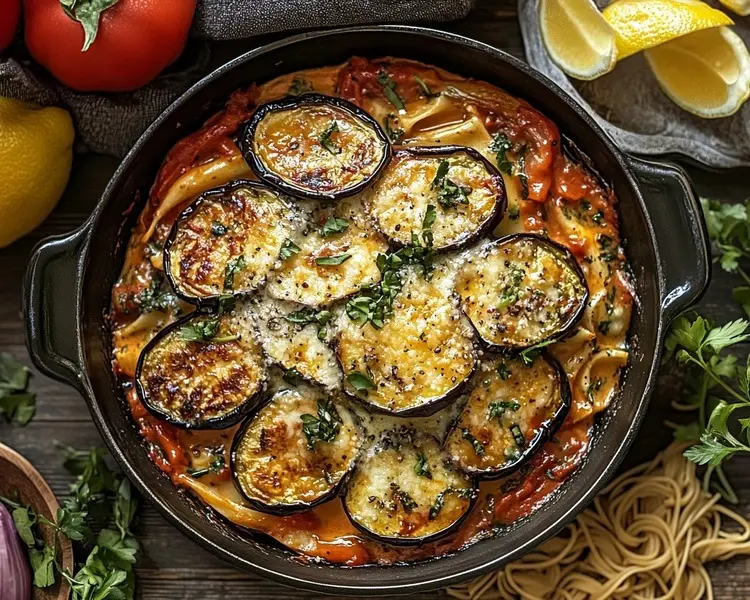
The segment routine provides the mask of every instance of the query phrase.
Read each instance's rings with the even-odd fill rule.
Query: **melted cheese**
[[[335,437],[330,441],[315,441],[312,445],[303,430],[303,415],[318,418],[318,405],[326,399],[309,388],[303,391],[287,391],[278,393],[253,418],[241,433],[236,443],[233,466],[236,480],[247,497],[269,506],[302,504],[309,505],[329,495],[354,463],[359,443],[359,435],[350,414],[341,404],[333,405],[333,419],[337,426]]]
[[[401,429],[405,435],[387,434],[377,443],[371,446],[360,461],[350,482],[345,500],[345,506],[349,515],[361,527],[380,537],[422,541],[451,527],[466,514],[471,504],[471,497],[474,492],[472,482],[458,472],[446,467],[444,454],[440,450],[437,440],[428,436],[418,436]]]
[[[376,263],[377,254],[388,252],[387,242],[362,219],[355,216],[361,213],[361,204],[356,201],[343,200],[334,207],[322,207],[314,211],[311,217],[312,225],[294,239],[301,252],[283,261],[269,278],[268,291],[276,299],[293,301],[311,306],[324,306],[354,293],[364,286],[380,282],[381,275]],[[348,223],[344,231],[323,236],[319,232],[329,218],[344,219]],[[340,265],[318,265],[316,259],[341,255],[350,256]]]
[[[379,228],[389,239],[401,245],[411,244],[412,235],[421,233],[428,204],[436,209],[437,216],[431,228],[435,249],[459,245],[477,237],[485,227],[491,224],[504,197],[504,192],[499,175],[490,173],[482,162],[467,154],[458,152],[447,156],[423,155],[402,151],[395,155],[382,177],[364,195],[368,208]],[[445,160],[449,166],[446,178],[456,185],[467,187],[470,191],[467,195],[468,203],[445,206],[440,203],[437,188],[433,185],[439,165]]]
[[[188,297],[205,298],[233,292],[253,290],[262,283],[275,264],[284,241],[292,236],[297,224],[291,208],[276,192],[262,187],[240,186],[223,193],[205,197],[190,214],[176,223],[168,250],[170,275],[179,292]]]
[[[372,125],[363,121],[351,112],[333,104],[301,104],[287,108],[269,111],[258,123],[252,143],[253,151],[265,170],[299,191],[310,193],[337,193],[353,188],[374,175],[382,161],[387,148]]]
[[[462,300],[463,309],[483,339],[492,345],[515,348],[523,348],[541,342],[565,329],[579,314],[586,297],[586,286],[577,273],[565,260],[557,249],[534,237],[520,237],[498,242],[468,258],[456,281],[456,290]]]
[[[455,463],[468,472],[477,473],[497,471],[519,461],[542,432],[550,427],[554,417],[563,405],[559,373],[546,359],[539,357],[528,367],[519,359],[494,358],[482,364],[474,380],[475,385],[455,426],[447,438],[445,448]],[[556,426],[560,425],[562,420],[556,419]]]
[[[472,337],[461,319],[460,312],[451,298],[435,285],[416,275],[410,275],[393,303],[393,315],[387,318],[383,328],[378,330],[369,324],[361,326],[344,314],[339,318],[338,356],[346,376],[356,372],[369,375],[376,389],[368,391],[364,399],[367,403],[385,411],[398,412],[425,407],[442,399],[459,389],[473,371],[475,359]],[[347,383],[350,394],[355,392]]]
[[[261,392],[265,384],[266,370],[261,346],[255,339],[252,323],[246,319],[226,314],[219,318],[219,328],[213,339],[204,342],[186,341],[183,337],[183,328],[202,324],[215,318],[209,315],[197,314],[186,321],[180,322],[164,333],[146,352],[138,378],[142,392],[142,402],[176,423],[191,427],[202,427],[214,421],[219,422],[236,413]],[[235,336],[240,338],[229,341],[214,341]]]

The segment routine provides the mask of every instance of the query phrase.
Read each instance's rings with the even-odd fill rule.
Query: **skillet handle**
[[[671,163],[657,162],[628,156],[627,159],[639,183],[656,234],[663,275],[661,283],[661,310],[667,323],[687,307],[697,302],[707,288],[711,274],[711,258],[710,243],[699,200],[688,175],[681,167]]]
[[[83,263],[82,251],[87,237],[88,227],[83,227],[70,234],[50,237],[40,242],[33,251],[25,274],[22,307],[25,322],[26,344],[33,363],[46,375],[65,382],[83,392],[85,387],[80,340],[79,311]]]

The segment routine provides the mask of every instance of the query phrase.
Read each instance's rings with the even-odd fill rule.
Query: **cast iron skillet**
[[[622,154],[588,115],[551,81],[514,57],[481,43],[449,33],[409,26],[372,26],[304,34],[254,50],[226,64],[193,86],[148,128],[118,168],[89,220],[73,234],[46,239],[35,249],[26,274],[23,306],[29,351],[39,370],[74,386],[85,396],[94,420],[114,457],[142,494],[184,533],[217,555],[237,566],[289,585],[325,593],[400,594],[430,590],[478,576],[524,554],[556,532],[581,511],[614,472],[630,446],[645,413],[654,382],[666,326],[675,315],[700,296],[708,283],[710,266],[707,238],[698,203],[686,174],[676,166],[641,160]],[[332,567],[291,560],[292,554],[259,535],[245,533],[207,516],[204,508],[189,495],[179,491],[149,460],[111,373],[110,333],[106,320],[111,288],[122,267],[126,240],[167,149],[220,108],[232,90],[288,72],[343,62],[353,54],[374,57],[386,54],[420,60],[460,74],[486,80],[528,101],[554,121],[565,135],[592,157],[599,174],[614,186],[619,198],[622,231],[639,296],[631,325],[633,348],[619,397],[596,424],[588,458],[560,490],[557,498],[502,535],[478,543],[452,556],[404,566],[359,568]]]

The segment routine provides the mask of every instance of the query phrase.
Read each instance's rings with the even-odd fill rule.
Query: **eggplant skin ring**
[[[589,293],[584,275],[574,256],[568,249],[544,237],[533,234],[517,234],[502,238],[477,251],[465,261],[456,278],[455,290],[460,299],[462,308],[474,327],[481,341],[491,350],[519,351],[541,343],[559,340],[565,337],[580,320],[587,305]]]
[[[274,189],[254,181],[238,180],[224,186],[210,190],[201,195],[180,214],[173,225],[164,248],[164,268],[170,283],[179,297],[188,302],[198,305],[215,305],[221,296],[249,293],[262,285],[276,264],[285,240],[292,236],[300,225],[292,201]]]
[[[315,200],[335,200],[356,194],[371,184],[391,159],[391,148],[389,140],[377,121],[357,106],[342,99],[309,92],[300,96],[267,103],[259,107],[248,122],[239,138],[239,146],[251,169],[262,181],[290,195]]]
[[[235,436],[231,453],[231,468],[235,486],[252,507],[265,513],[283,515],[306,510],[335,497],[345,482],[355,463],[361,440],[361,435],[349,410],[340,402],[308,386],[300,389],[279,391],[249,417]]]
[[[531,459],[538,450],[562,425],[571,405],[571,394],[568,378],[561,365],[548,353],[543,352],[527,365],[518,357],[495,356],[482,362],[474,379],[475,384],[462,411],[446,437],[444,448],[454,465],[468,474],[484,479],[493,479],[509,475]]]
[[[507,197],[503,178],[498,169],[475,149],[463,146],[434,146],[430,147],[406,147],[396,150],[390,163],[377,182],[364,193],[369,210],[377,227],[394,246],[401,247],[411,244],[414,235],[421,232],[428,206],[432,205],[437,214],[432,227],[433,247],[436,251],[461,249],[471,244],[496,227],[502,220],[507,207]]]
[[[403,426],[397,431],[387,432],[363,453],[349,481],[343,503],[345,511],[352,523],[367,535],[381,542],[396,545],[419,545],[442,537],[456,530],[471,511],[477,496],[476,480],[451,467],[440,447],[437,438]]]
[[[156,417],[184,429],[224,429],[237,423],[260,402],[267,381],[267,369],[261,345],[256,338],[253,324],[244,316],[233,312],[218,315],[196,311],[162,329],[142,350],[136,368],[136,389],[142,403]]]

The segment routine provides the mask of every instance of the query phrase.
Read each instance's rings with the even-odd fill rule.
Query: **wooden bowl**
[[[23,504],[32,506],[36,512],[53,521],[60,504],[45,480],[29,461],[12,449],[0,443],[0,495]],[[58,574],[56,584],[44,589],[32,588],[33,592],[32,596],[33,600],[66,600],[68,596],[68,586]],[[58,539],[57,560],[60,565],[72,573],[74,565],[73,549],[70,541],[66,538]],[[54,541],[54,532],[48,527],[39,525],[39,530],[47,543],[51,545]]]

